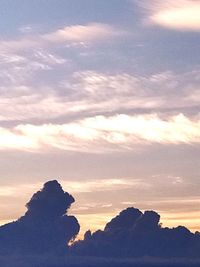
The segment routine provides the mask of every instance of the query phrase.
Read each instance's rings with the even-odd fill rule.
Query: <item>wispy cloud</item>
[[[94,116],[100,114],[106,116],[109,114],[120,114],[159,113],[168,113],[166,112],[189,114],[189,111],[194,109],[198,111],[198,105],[200,97],[198,86],[200,79],[199,70],[187,73],[176,74],[171,72],[158,73],[148,76],[141,76],[124,73],[114,74],[107,74],[99,72],[90,71],[76,72],[72,74],[62,76],[62,80],[56,80],[53,85],[46,82],[35,79],[34,78],[42,72],[51,72],[47,74],[52,76],[51,68],[56,71],[66,67],[67,61],[51,53],[45,53],[39,50],[35,52],[34,60],[29,63],[29,59],[23,57],[17,58],[14,56],[0,58],[0,61],[6,69],[0,73],[2,80],[0,88],[1,97],[0,102],[1,113],[0,120],[5,122],[12,121],[28,121],[36,120],[39,121],[44,120],[48,123],[57,118],[67,116],[69,119],[74,116],[78,118]]]
[[[0,149],[10,149],[39,151],[43,151],[47,149],[54,149],[84,151],[95,153],[116,150],[132,149],[135,144],[149,144],[153,143],[170,144],[177,144],[184,143],[189,144],[196,143],[200,143],[200,123],[199,119],[193,120],[186,117],[182,114],[164,119],[155,114],[133,116],[120,114],[111,117],[99,116],[85,119],[71,123],[59,125],[55,124],[35,125],[19,125],[11,129],[0,128]]]
[[[78,44],[83,45],[84,43],[89,44],[109,40],[113,38],[118,38],[122,36],[127,35],[128,33],[111,25],[98,23],[93,23],[85,25],[69,25],[51,32],[47,32],[42,34],[32,33],[20,36],[14,39],[0,39],[0,47],[2,51],[21,51],[40,48],[44,48],[53,46],[57,44],[64,45],[69,45]]]
[[[127,189],[131,187],[136,189],[140,187],[149,187],[150,185],[139,179],[126,178],[116,179],[112,178],[109,178],[105,179],[94,180],[96,179],[88,180],[87,179],[74,181],[75,180],[61,180],[59,181],[62,185],[64,189],[73,194],[76,193],[81,193],[100,192],[116,190],[121,189],[119,190]],[[0,197],[10,197],[15,196],[19,197],[19,195],[24,196],[22,197],[27,197],[34,193],[34,191],[35,191],[42,187],[42,183],[38,182],[34,183],[26,183],[18,185],[13,184],[7,185],[3,185],[0,189]],[[87,205],[91,207],[93,207],[97,205],[93,203],[91,203]]]
[[[118,179],[113,179],[109,178],[107,179],[95,180],[73,181],[62,181],[63,187],[73,193],[83,193],[98,192],[102,192],[116,190],[121,189],[119,190],[127,189],[131,187],[136,189],[139,187],[149,187],[149,185],[143,181],[139,179],[124,178]],[[109,207],[111,206],[110,204]]]
[[[83,25],[77,25],[67,26],[54,32],[47,34],[43,35],[42,38],[43,40],[53,42],[64,42],[68,41],[75,42],[94,42],[104,40],[104,41],[114,37],[118,37],[125,34],[126,33],[121,30],[117,29],[109,25],[105,24],[95,23],[91,23],[93,24]]]

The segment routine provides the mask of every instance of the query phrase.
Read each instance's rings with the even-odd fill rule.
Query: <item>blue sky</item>
[[[15,0],[2,0],[0,4],[0,111],[0,151],[0,173],[1,223],[15,219],[24,211],[24,204],[33,192],[47,180],[57,178],[76,198],[76,203],[71,212],[77,215],[85,230],[88,217],[96,228],[102,227],[107,220],[121,209],[133,205],[141,209],[155,209],[162,214],[164,225],[186,224],[193,231],[199,229],[199,190],[200,96],[199,84],[200,80],[199,55],[200,37],[200,1],[186,0],[168,1],[124,0],[83,0],[58,1],[50,0],[31,1]]]

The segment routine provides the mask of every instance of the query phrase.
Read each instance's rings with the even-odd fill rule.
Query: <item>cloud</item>
[[[109,178],[107,179],[95,180],[93,179],[92,181],[88,180],[89,181],[85,180],[83,182],[79,181],[75,182],[76,181],[62,181],[63,186],[67,188],[72,192],[75,193],[85,193],[96,192],[116,190],[120,189],[134,188],[136,189],[140,187],[148,187],[149,185],[139,179],[132,179],[128,178],[114,179]]]
[[[13,55],[0,57],[0,61],[7,66],[11,65],[9,71],[1,72],[2,82],[0,89],[1,94],[0,105],[1,111],[0,120],[5,123],[12,122],[14,126],[0,128],[1,134],[0,149],[8,149],[37,150],[52,148],[70,150],[90,151],[96,145],[96,152],[103,149],[130,149],[134,144],[155,143],[169,144],[190,143],[199,143],[199,133],[198,105],[200,97],[198,87],[200,76],[198,70],[178,75],[169,71],[155,74],[145,77],[122,73],[115,75],[89,71],[85,72],[76,72],[69,76],[67,81],[65,80],[56,83],[56,89],[43,84],[34,86],[28,84],[31,79],[33,70],[42,69],[64,64],[63,59],[42,51],[35,51],[35,63],[26,68],[25,65],[29,62],[26,58]],[[196,116],[191,116],[190,111],[195,112]],[[118,127],[123,124],[123,129]],[[22,69],[25,75],[21,75]]]
[[[128,35],[128,33],[120,29],[118,29],[113,26],[107,24],[95,23],[84,25],[69,25],[51,32],[40,34],[35,33],[31,33],[26,35],[22,35],[22,36],[15,39],[0,39],[0,47],[3,52],[18,52],[29,51],[32,49],[37,49],[44,48],[42,49],[50,48],[56,45],[70,45],[74,46],[74,44],[81,46],[89,43],[93,43],[110,40],[114,38],[118,38],[125,35]]]
[[[0,244],[0,254],[8,253],[10,255],[13,253],[46,253],[51,251],[53,253],[65,251],[70,240],[74,239],[78,233],[80,228],[79,224],[75,217],[66,214],[72,203],[75,201],[73,197],[62,189],[61,185],[56,180],[45,183],[42,189],[34,194],[30,201],[26,204],[27,210],[24,216],[23,216],[16,221],[2,226],[0,228],[0,233],[1,237]]]
[[[74,181],[68,180],[60,180],[64,190],[71,192],[76,198],[76,200],[80,200],[70,209],[70,214],[75,214],[78,220],[82,224],[79,239],[87,229],[88,225],[88,218],[90,219],[91,229],[96,230],[105,225],[106,221],[111,219],[114,215],[115,207],[110,203],[107,200],[103,201],[102,200],[97,202],[93,201],[91,204],[91,196],[88,201],[88,196],[92,193],[97,193],[101,194],[107,192],[108,195],[112,191],[118,191],[131,188],[137,190],[141,188],[149,187],[145,182],[138,179],[125,178],[117,179],[108,178],[106,179],[94,180],[96,179],[89,180],[87,179]],[[30,183],[32,184],[7,185],[1,186],[0,193],[0,197],[4,200],[0,206],[1,212],[0,223],[3,224],[7,222],[12,221],[11,216],[14,220],[22,214],[25,210],[23,207],[23,203],[29,199],[29,196],[33,194],[37,189],[41,187],[41,183]],[[16,211],[11,213],[8,210]],[[83,198],[80,196],[83,195]]]
[[[198,249],[200,242],[200,238],[198,234],[192,234],[187,228],[180,226],[171,229],[169,228],[162,228],[159,222],[160,220],[160,215],[154,211],[146,211],[143,213],[139,210],[131,207],[122,211],[105,226],[104,230],[98,230],[92,234],[90,230],[85,233],[84,240],[76,242],[72,247],[72,251],[78,254],[83,255],[103,257],[116,257],[120,258],[129,257],[142,257],[146,256],[153,257],[185,257],[192,258],[195,254],[198,258]]]
[[[141,188],[150,187],[150,184],[144,182],[143,180],[139,179],[134,179],[130,177],[131,178],[124,178],[118,179],[110,178],[97,180],[93,179],[91,180],[87,179],[74,181],[75,180],[61,180],[61,181],[63,188],[75,194],[87,193],[107,191],[108,192],[114,190],[133,188],[137,189]],[[19,185],[8,185],[2,185],[0,189],[0,197],[10,197],[14,195],[18,197],[22,196],[26,198],[41,186],[41,183],[34,183],[28,184],[24,183]]]
[[[20,27],[19,26],[18,30],[20,33],[25,34],[31,34],[29,33],[33,32],[34,28],[34,26],[30,25],[25,25]]]
[[[75,72],[66,76],[63,71],[70,66],[70,62],[55,54],[40,50],[35,50],[32,59],[24,56],[18,57],[12,54],[8,57],[3,56],[0,60],[2,63],[2,71],[0,74],[2,81],[0,88],[1,97],[0,102],[0,107],[1,111],[0,120],[4,122],[18,121],[37,121],[51,122],[55,119],[61,119],[62,122],[66,116],[69,120],[72,118],[88,117],[97,115],[118,114],[122,113],[127,114],[150,113],[148,112],[163,113],[172,112],[176,114],[181,112],[187,115],[192,111],[198,111],[198,105],[200,97],[198,88],[199,78],[199,70],[178,74],[168,71],[146,76],[141,76],[134,74],[122,73],[116,74],[91,71],[83,71]],[[61,77],[56,75],[57,72],[61,73]]]
[[[200,142],[200,122],[198,118],[192,120],[181,114],[164,119],[155,114],[130,116],[132,115],[119,114],[111,117],[99,116],[88,118],[72,123],[57,125],[59,124],[29,125],[19,125],[10,129],[0,127],[0,133],[1,137],[0,142],[0,149],[14,149],[19,150],[42,151],[50,149],[54,149],[74,151],[85,151],[93,153],[106,152],[114,150],[126,150],[132,149],[134,145],[141,144],[149,144],[153,143],[168,144],[191,144]]]
[[[148,108],[160,105],[158,97],[147,97],[148,101],[142,93],[140,97],[140,84],[134,76],[127,75],[109,76],[92,72],[86,73],[75,73],[72,77],[68,77],[68,81],[64,81],[57,85],[56,90],[49,86],[41,85],[38,86],[36,91],[32,84],[30,87],[27,83],[30,78],[26,76],[29,75],[29,68],[31,72],[36,64],[30,64],[26,70],[25,75],[21,76],[21,72],[25,70],[25,66],[15,69],[11,69],[0,74],[4,82],[0,89],[4,93],[0,101],[2,112],[0,118],[2,121],[17,120],[36,118],[43,118],[43,119],[59,117],[59,116],[73,114],[81,112],[101,112],[106,110],[113,111],[123,108],[140,108],[138,107]],[[43,63],[37,64],[37,68],[44,66],[51,67],[47,62]],[[59,89],[63,93],[59,96]],[[23,82],[27,85],[22,86]],[[51,60],[48,55],[48,61]],[[13,105],[16,108],[13,110]]]
[[[184,256],[191,257],[198,255],[198,250],[200,239],[198,234],[193,234],[186,228],[180,226],[172,229],[166,228],[162,228],[159,223],[160,219],[160,215],[153,211],[146,211],[143,213],[139,210],[132,207],[122,211],[115,217],[108,222],[103,230],[98,230],[92,234],[90,231],[86,231],[84,240],[74,243],[72,247],[66,246],[69,242],[75,238],[79,231],[80,227],[76,218],[72,216],[66,215],[74,199],[69,193],[65,192],[57,181],[53,180],[45,183],[42,189],[36,192],[27,204],[27,212],[15,222],[9,223],[0,227],[1,240],[0,241],[0,255],[8,254],[10,255],[19,253],[20,254],[32,253],[36,254],[53,253],[65,253],[67,249],[75,255],[110,257],[116,256],[121,258],[142,256],[167,257],[180,257]],[[101,205],[105,208],[110,207],[110,205]],[[95,203],[88,203],[93,207]]]
[[[110,39],[114,37],[118,37],[125,34],[125,32],[118,30],[111,26],[106,24],[96,23],[92,23],[94,24],[82,25],[77,25],[67,26],[54,32],[47,34],[43,35],[42,38],[43,40],[57,43],[62,42],[70,41],[71,42],[94,42],[104,40],[104,41]]]
[[[195,183],[192,187],[190,183],[185,181],[181,184],[177,184],[178,177],[167,177],[163,175],[158,176],[154,179],[148,176],[148,179],[138,179],[136,174],[130,177],[100,179],[92,179],[84,178],[73,180],[63,177],[60,181],[65,191],[69,191],[76,198],[76,202],[70,210],[70,214],[75,215],[81,225],[81,229],[79,238],[82,238],[84,233],[88,228],[88,217],[91,224],[90,229],[94,231],[98,229],[103,229],[107,221],[110,221],[115,214],[125,207],[132,206],[136,206],[143,210],[155,208],[161,214],[163,226],[173,227],[180,224],[188,227],[193,231],[199,230],[199,211],[198,209],[200,202],[199,194]],[[14,184],[7,183],[1,186],[0,195],[1,204],[0,205],[1,214],[0,219],[0,224],[15,220],[25,212],[24,203],[28,202],[30,196],[40,188],[42,184],[41,182]]]
[[[79,72],[75,72],[72,77],[65,82],[62,83],[63,88],[71,88],[78,98],[81,100],[78,105],[79,109],[85,110],[86,106],[88,111],[94,111],[103,113],[108,112],[119,113],[126,112],[130,113],[149,112],[154,110],[162,112],[166,110],[170,111],[183,110],[183,113],[192,108],[197,106],[198,87],[199,77],[198,70],[195,71],[178,74],[168,71],[146,76],[132,75],[127,73],[109,74],[91,71]]]
[[[0,58],[0,65],[1,73],[0,71],[1,84],[0,89],[1,95],[1,99],[6,96],[10,96],[7,98],[14,98],[19,88],[26,88],[27,94],[31,91],[32,95],[36,90],[32,88],[35,77],[41,74],[47,72],[51,72],[53,68],[54,70],[62,65],[69,65],[69,61],[52,52],[46,51],[43,49],[34,49],[28,52],[31,53],[21,52],[19,53],[10,51],[6,51],[1,53]],[[20,96],[19,91],[16,95]],[[23,91],[21,96],[24,96]]]
[[[175,1],[171,0],[163,1],[157,0],[153,0],[155,1],[151,1],[151,4],[146,1],[143,2],[143,6],[148,10],[149,14],[149,22],[152,24],[171,29],[181,31],[200,31],[200,15],[199,17],[200,9],[200,0],[179,0]]]
[[[110,231],[124,229],[132,228],[133,225],[137,220],[139,218],[142,216],[142,212],[141,211],[137,209],[128,208],[125,210],[121,211],[119,215],[114,218],[108,223],[107,223],[105,227],[105,231]]]

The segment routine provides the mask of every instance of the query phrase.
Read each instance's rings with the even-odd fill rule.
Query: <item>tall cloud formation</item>
[[[71,195],[64,191],[58,182],[55,180],[45,183],[43,189],[34,194],[30,201],[26,205],[28,209],[24,216],[23,216],[16,221],[0,227],[0,253],[19,253],[23,252],[32,253],[63,252],[66,250],[68,242],[75,238],[79,231],[80,227],[76,218],[66,214],[71,205],[75,200]]]
[[[121,258],[150,256],[153,257],[164,257],[168,258],[175,257],[189,257],[187,258],[199,257],[200,241],[200,237],[199,233],[192,234],[187,228],[180,226],[171,229],[167,228],[162,228],[160,222],[160,215],[153,211],[145,211],[143,214],[140,210],[133,208],[129,208],[124,210],[116,217],[111,220],[105,227],[104,231],[98,230],[92,234],[90,230],[85,233],[84,240],[76,242],[72,248],[73,252],[83,255],[109,257],[117,257]]]
[[[89,266],[85,263],[90,262],[91,256],[100,257],[107,259],[114,257],[119,258],[119,260],[138,257],[148,256],[158,258],[184,257],[189,258],[199,258],[200,240],[200,235],[198,232],[194,234],[190,232],[187,228],[180,226],[171,229],[162,227],[160,223],[160,215],[153,211],[146,211],[143,213],[138,209],[131,207],[120,212],[120,214],[107,223],[103,231],[99,230],[93,233],[90,230],[85,233],[84,240],[75,242],[69,248],[69,242],[74,240],[79,232],[80,227],[77,219],[73,216],[68,216],[66,213],[75,199],[69,194],[64,192],[60,184],[55,180],[45,183],[43,189],[35,193],[31,199],[26,205],[28,209],[24,216],[13,222],[0,227],[0,257],[3,255],[46,254],[57,255],[68,252],[67,256],[74,257],[72,261],[76,262],[80,255],[85,257],[81,266]]]

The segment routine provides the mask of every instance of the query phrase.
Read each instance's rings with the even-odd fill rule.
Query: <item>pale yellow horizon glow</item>
[[[200,213],[198,212],[192,212],[192,219],[191,217],[191,213],[180,212],[174,213],[167,212],[157,211],[161,216],[160,224],[161,223],[162,223],[162,227],[166,227],[173,228],[178,226],[182,226],[186,227],[192,232],[200,231]],[[106,224],[120,212],[120,210],[117,211],[109,213],[102,213],[84,214],[80,214],[73,212],[69,214],[75,216],[78,220],[81,227],[79,234],[77,238],[78,239],[83,239],[84,237],[84,233],[88,230],[92,230],[90,231],[94,232],[98,230],[103,230]],[[0,226],[14,221],[18,219],[19,218],[11,218],[6,220],[0,219]],[[19,217],[23,215],[22,213]]]
[[[69,211],[69,214],[75,216],[78,220],[81,226],[81,229],[78,238],[82,239],[87,230],[95,231],[99,229],[104,229],[105,225],[123,209],[134,206],[144,212],[146,210],[154,210],[161,215],[160,221],[164,227],[168,227],[172,228],[181,225],[187,227],[191,232],[200,231],[200,211],[196,210],[184,211],[178,208],[178,204],[193,204],[194,207],[198,205],[199,207],[200,198],[196,197],[193,197],[188,200],[184,198],[168,198],[160,200],[149,200],[148,204],[140,202],[123,202],[121,207],[114,207],[110,204],[103,204],[100,211],[98,211],[95,201],[84,205],[88,208],[83,209],[83,203],[76,199],[75,207],[73,204]],[[23,215],[26,210],[25,204],[30,198],[34,192],[41,188],[41,183],[37,183],[33,184],[11,185],[2,186],[0,192],[0,197],[6,201],[10,199],[13,195],[19,200],[12,200],[16,203],[9,202],[9,207],[1,205],[2,212],[0,216],[0,225],[2,225],[16,220]],[[99,181],[98,180],[89,182],[84,180],[82,182],[68,181],[61,181],[64,190],[74,195],[74,194],[95,192],[108,190],[112,191],[120,188],[123,189],[132,187],[133,191],[138,189],[139,184],[139,180],[134,181],[133,179],[128,178],[126,179],[118,179],[118,183],[116,179],[110,179]],[[165,209],[161,208],[163,203],[166,203]],[[142,189],[145,185],[141,183]],[[85,188],[81,187],[85,184]]]

